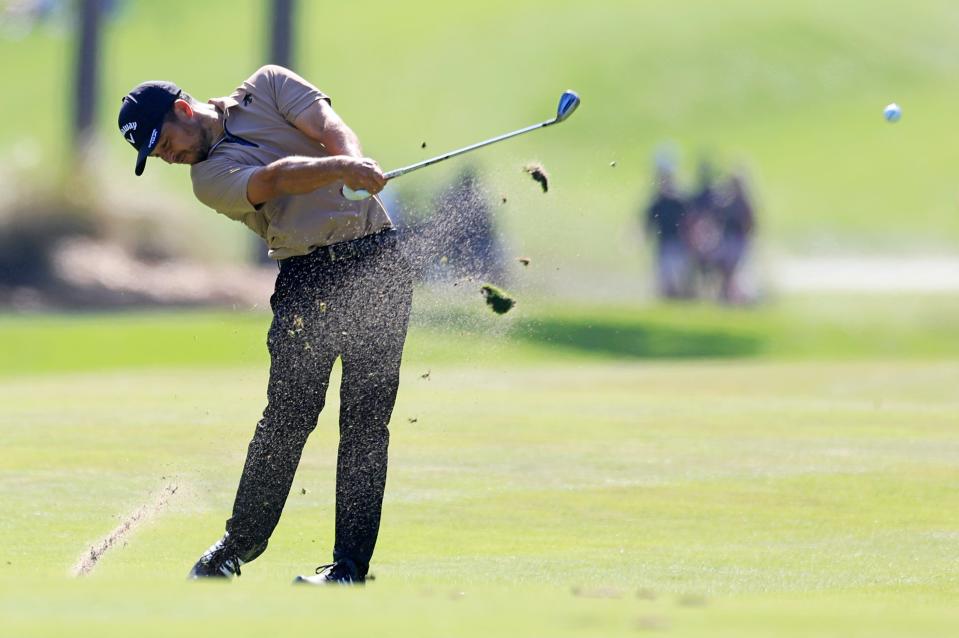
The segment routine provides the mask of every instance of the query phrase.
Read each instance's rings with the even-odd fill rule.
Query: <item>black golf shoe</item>
[[[295,584],[314,585],[363,585],[365,582],[365,577],[359,575],[355,565],[350,561],[346,560],[342,560],[334,563],[317,567],[315,575],[309,576],[297,576],[293,582]]]
[[[218,541],[205,552],[196,563],[188,574],[188,579],[213,578],[230,578],[241,575],[241,565],[250,562],[262,553],[266,547],[266,543],[248,551],[239,551],[231,540],[228,533]]]

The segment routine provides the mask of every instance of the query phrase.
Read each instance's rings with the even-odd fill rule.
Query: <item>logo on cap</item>
[[[121,133],[131,144],[135,145],[136,143],[132,131],[135,131],[137,127],[137,122],[129,122],[121,127]]]

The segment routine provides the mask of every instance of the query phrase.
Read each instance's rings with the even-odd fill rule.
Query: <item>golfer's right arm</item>
[[[367,158],[357,158],[344,155],[319,158],[295,156],[283,158],[258,169],[251,175],[247,185],[247,199],[255,206],[280,196],[304,194],[342,180],[351,190],[364,189],[371,193],[378,193],[385,185],[386,181],[381,170],[374,160]]]

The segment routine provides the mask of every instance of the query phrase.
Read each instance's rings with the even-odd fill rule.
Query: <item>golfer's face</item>
[[[151,155],[158,157],[171,164],[194,164],[205,160],[210,149],[205,143],[202,128],[197,124],[191,122],[185,123],[178,120],[173,120],[165,123],[162,128],[158,144]]]

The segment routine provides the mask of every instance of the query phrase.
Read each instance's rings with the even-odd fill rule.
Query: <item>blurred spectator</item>
[[[716,169],[710,161],[703,159],[699,164],[697,185],[687,202],[689,217],[686,229],[686,239],[693,267],[696,292],[696,296],[703,296],[703,290],[708,287],[715,269],[715,262],[721,239],[721,232],[717,209],[719,197],[716,180]]]
[[[0,35],[8,39],[18,40],[28,36],[35,27],[49,20],[63,9],[63,2],[58,0],[11,0],[5,3],[0,2]]]
[[[674,175],[679,164],[680,154],[678,146],[672,141],[659,144],[654,151],[653,158],[654,163],[657,173],[661,173],[668,172]]]
[[[741,174],[735,174],[728,181],[716,208],[721,234],[719,246],[715,256],[715,264],[721,277],[720,298],[727,303],[742,303],[748,301],[739,284],[739,268],[747,254],[755,226],[755,215],[747,193],[745,179]]]
[[[696,187],[687,195],[680,194],[677,189],[673,162],[661,162],[663,154],[658,150],[654,158],[657,174],[657,190],[645,212],[645,227],[657,244],[657,280],[659,293],[665,298],[709,298],[732,304],[748,303],[754,294],[747,291],[749,282],[743,282],[742,267],[748,256],[755,225],[755,213],[743,174],[736,174],[726,180],[720,180],[715,166],[707,160],[700,161]]]
[[[658,288],[661,295],[667,298],[683,298],[691,296],[689,270],[689,253],[685,237],[685,232],[688,213],[687,208],[676,189],[672,172],[668,170],[659,170],[657,183],[658,189],[645,212],[645,226],[647,231],[657,244],[657,266]]]
[[[707,158],[704,158],[699,161],[697,172],[697,184],[690,198],[690,205],[695,208],[705,209],[703,210],[714,208],[717,196],[717,170],[713,163]]]
[[[66,27],[72,24],[81,10],[79,0],[0,0],[0,37],[17,40],[27,37],[34,29],[46,25],[54,25]],[[100,16],[107,19],[117,17],[129,0],[98,0],[97,8]]]
[[[9,0],[2,4],[2,10],[1,14],[5,20],[15,20],[30,21],[34,23],[39,23],[49,18],[62,8],[65,3],[61,0]]]

